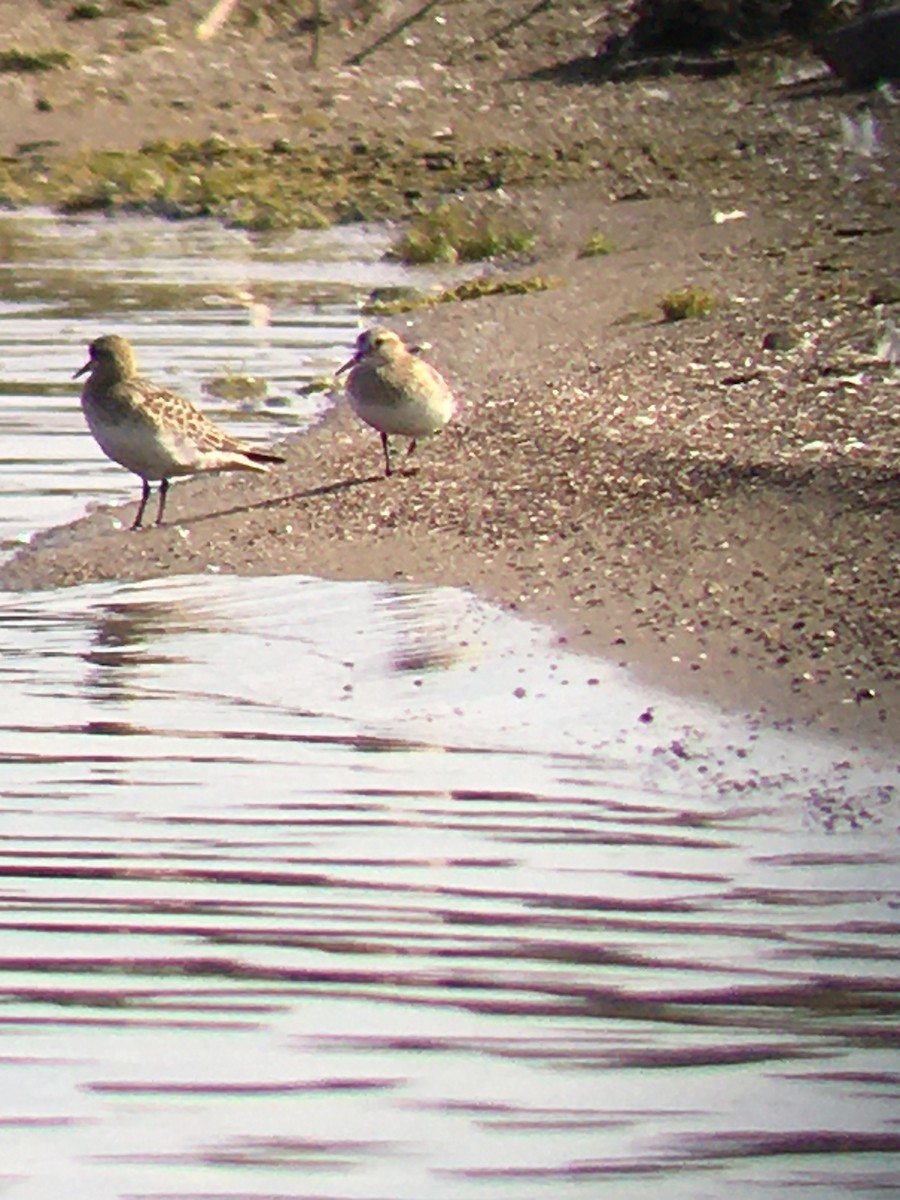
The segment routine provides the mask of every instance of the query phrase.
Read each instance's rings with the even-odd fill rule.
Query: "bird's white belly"
[[[127,421],[111,423],[94,420],[88,415],[90,429],[104,453],[114,461],[143,478],[154,481],[182,474],[189,474],[197,469],[197,449],[193,443],[168,431],[155,430],[145,425]]]
[[[414,438],[423,437],[436,433],[446,425],[452,414],[452,400],[448,397],[446,401],[441,398],[426,402],[415,400],[386,403],[382,401],[372,401],[351,395],[350,400],[355,412],[364,422],[389,435],[393,434]]]

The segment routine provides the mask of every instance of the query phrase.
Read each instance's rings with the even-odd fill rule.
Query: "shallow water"
[[[728,720],[714,710],[637,688],[617,666],[570,654],[555,637],[454,591],[308,580],[206,577],[0,597],[0,1142],[0,1195],[41,1200],[70,1192],[95,1197],[525,1200],[563,1196],[683,1197],[884,1196],[894,1189],[900,1159],[897,970],[897,767],[884,756]],[[47,318],[54,373],[34,353],[44,320],[39,311],[0,318],[1,356],[33,370],[40,417],[6,402],[3,444],[32,443],[20,466],[19,508],[3,527],[27,532],[54,510],[74,517],[90,496],[128,492],[128,477],[93,460],[58,342],[69,336],[76,364],[98,317]],[[203,325],[189,305],[184,326],[149,308],[140,314],[140,336],[180,387],[205,374],[186,361],[220,362],[230,344],[228,323]],[[310,311],[298,300],[296,322],[270,350],[239,326],[252,371],[290,372]],[[350,298],[309,335],[310,356],[333,366],[353,335]],[[148,274],[194,276],[170,246],[171,269],[151,253]],[[29,321],[32,353],[16,358],[15,321]],[[45,447],[47,413],[70,432]],[[192,356],[171,353],[180,329]],[[290,419],[302,420],[302,399],[291,397]]]
[[[136,497],[139,481],[105,458],[86,431],[78,400],[82,383],[72,376],[86,361],[88,343],[102,332],[120,332],[135,344],[142,373],[193,398],[223,427],[251,440],[272,440],[304,426],[328,399],[297,393],[313,379],[329,374],[345,358],[359,328],[358,303],[372,287],[430,282],[428,271],[411,272],[381,258],[391,238],[383,228],[345,228],[296,234],[275,244],[211,222],[172,222],[88,216],[63,220],[42,211],[0,214],[0,483],[5,502],[0,513],[0,551],[39,530],[74,519],[91,503]],[[213,380],[245,375],[262,382],[264,395],[253,401],[230,404],[204,394]]]
[[[546,634],[456,593],[291,579],[192,579],[7,598],[0,608],[3,798],[0,1052],[6,1069],[0,1120],[16,1132],[3,1160],[10,1195],[55,1196],[74,1177],[90,1196],[528,1197],[596,1194],[602,1179],[626,1195],[775,1196],[791,1185],[816,1196],[887,1190],[897,1163],[896,843],[893,763],[726,721],[707,710],[656,697],[652,723],[639,721],[648,699],[613,667],[570,655]]]

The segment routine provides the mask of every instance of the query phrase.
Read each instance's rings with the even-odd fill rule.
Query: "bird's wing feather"
[[[230,436],[203,413],[201,409],[186,397],[177,392],[140,380],[128,387],[132,409],[143,413],[153,425],[169,425],[187,435],[201,451],[217,451],[244,453],[249,449],[248,445]]]

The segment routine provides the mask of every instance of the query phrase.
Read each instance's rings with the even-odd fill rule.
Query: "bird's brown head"
[[[92,379],[113,382],[129,378],[137,374],[136,360],[130,343],[121,335],[103,335],[94,340],[89,346],[89,359],[75,374],[76,379],[90,370]]]
[[[352,358],[338,369],[337,374],[363,363],[369,363],[374,366],[394,363],[406,356],[409,352],[401,338],[394,332],[384,327],[376,326],[361,332],[357,338],[355,352]]]

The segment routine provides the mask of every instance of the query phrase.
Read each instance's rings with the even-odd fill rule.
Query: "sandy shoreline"
[[[896,739],[896,686],[845,632],[829,638],[829,629],[844,630],[849,614],[838,599],[830,613],[804,573],[821,565],[823,545],[799,554],[818,507],[805,502],[788,523],[785,506],[765,491],[731,497],[713,513],[680,512],[666,521],[666,544],[657,543],[653,570],[632,550],[633,524],[616,520],[592,534],[590,553],[570,539],[539,533],[530,546],[492,538],[489,528],[477,533],[477,513],[471,511],[464,530],[439,506],[449,493],[443,467],[467,460],[466,432],[425,448],[418,472],[382,479],[377,445],[342,408],[288,446],[288,466],[268,480],[222,477],[180,483],[171,493],[170,525],[133,534],[126,528],[135,506],[101,510],[75,524],[42,534],[0,571],[0,584],[15,590],[66,586],[103,579],[142,579],[214,571],[249,575],[295,573],[335,579],[400,579],[429,584],[461,586],[556,629],[570,647],[614,661],[667,690],[705,697],[731,710],[885,747]],[[332,482],[305,486],[326,460],[334,469]]]
[[[771,74],[751,80],[638,82],[615,90],[531,82],[515,66],[535,66],[534,22],[515,34],[502,67],[472,58],[442,74],[441,93],[400,101],[415,110],[414,132],[433,125],[478,128],[486,96],[524,138],[532,103],[534,138],[545,142],[633,114],[639,130],[677,117],[683,160],[670,184],[659,152],[644,154],[654,165],[628,200],[611,192],[604,174],[557,189],[502,188],[501,200],[538,233],[533,259],[517,268],[559,280],[550,291],[447,305],[388,322],[405,335],[433,343],[430,356],[464,401],[458,421],[421,450],[417,472],[383,480],[378,441],[340,405],[321,424],[288,444],[288,465],[264,479],[225,477],[177,483],[170,496],[167,527],[133,534],[116,526],[134,511],[104,512],[37,537],[0,570],[0,587],[20,590],[195,572],[300,573],[332,578],[400,578],[465,587],[556,627],[571,645],[618,661],[673,690],[706,696],[728,707],[884,746],[900,739],[898,564],[900,477],[896,375],[875,353],[880,318],[871,297],[894,279],[898,254],[895,194],[900,108],[878,110],[885,154],[851,180],[836,134],[838,112],[854,113],[857,99],[832,90],[786,100]],[[427,67],[413,57],[436,49],[395,45],[357,82],[343,74],[333,137],[381,120],[371,94]],[[718,301],[707,318],[664,324],[656,315],[660,294],[690,282],[710,289]],[[102,142],[109,98],[89,93],[80,98],[82,136]],[[454,5],[429,36],[458,37],[467,6]],[[615,252],[600,258],[579,257],[586,238],[598,230],[610,237]],[[584,30],[574,19],[552,53],[583,52]],[[702,166],[705,145],[730,146],[722,177]],[[41,129],[66,129],[73,111],[42,112]],[[253,50],[264,67],[265,39]],[[238,56],[235,38],[219,49]]]
[[[773,377],[805,369],[803,350],[774,355],[761,349],[763,325],[749,324],[734,359],[734,315],[698,322],[621,328],[592,337],[587,327],[597,311],[572,300],[579,287],[593,288],[591,263],[569,263],[569,287],[516,300],[513,312],[506,297],[444,308],[419,317],[407,332],[434,342],[433,357],[465,402],[459,419],[441,436],[422,445],[416,471],[383,479],[379,441],[340,402],[317,426],[287,443],[288,463],[264,479],[230,476],[178,482],[171,493],[167,527],[129,532],[133,507],[100,511],[74,525],[40,535],[0,571],[0,585],[18,589],[209,571],[308,574],[328,578],[402,579],[464,587],[557,629],[572,648],[600,654],[671,690],[704,696],[729,708],[885,746],[897,738],[896,629],[896,473],[891,466],[889,441],[857,462],[792,447],[782,431],[778,456],[767,445],[774,431],[757,409],[770,410]],[[512,349],[508,359],[483,353],[487,340],[501,350],[500,325]],[[715,362],[714,407],[698,366]],[[751,384],[720,385],[742,364]],[[834,396],[826,396],[819,421],[835,421]],[[638,252],[631,273],[638,288],[646,270]],[[864,406],[846,403],[845,420],[859,419]],[[708,418],[711,410],[726,427],[729,442]]]

